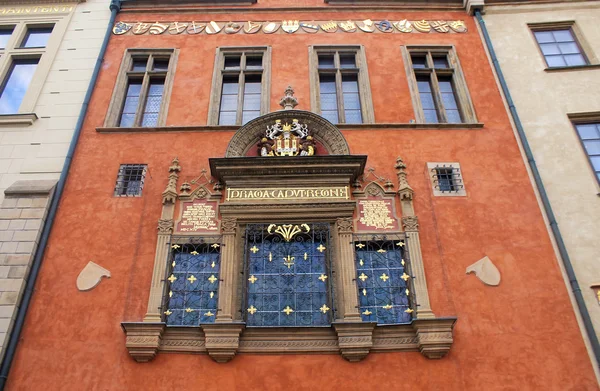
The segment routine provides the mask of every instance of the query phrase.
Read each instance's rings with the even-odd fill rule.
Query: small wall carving
[[[79,291],[88,291],[96,287],[101,281],[102,277],[111,278],[111,272],[103,268],[95,263],[90,261],[83,269],[78,276],[76,282],[77,287]]]
[[[491,286],[496,286],[500,284],[501,278],[500,272],[497,268],[487,256],[481,259],[473,264],[467,267],[466,274],[473,273],[485,284]]]

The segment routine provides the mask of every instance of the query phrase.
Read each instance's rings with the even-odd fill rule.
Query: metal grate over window
[[[435,190],[437,190],[443,193],[446,192],[458,192],[464,189],[461,176],[460,169],[451,165],[447,166],[446,165],[442,166],[438,166],[434,167],[431,171]]]
[[[329,224],[324,223],[306,224],[249,224],[246,229],[245,260],[245,276],[247,285],[244,310],[247,326],[326,326],[331,324],[333,313],[332,307],[331,272],[329,250],[330,245]]]
[[[147,165],[143,164],[124,164],[120,166],[114,192],[114,196],[120,197],[135,196],[141,196],[147,169]]]
[[[356,280],[359,298],[359,308],[363,321],[374,322],[381,324],[392,324],[409,323],[413,320],[414,306],[414,292],[409,264],[408,254],[403,237],[399,235],[354,235],[354,246],[357,275]]]
[[[216,237],[202,237],[174,239],[171,244],[171,251],[168,263],[167,292],[164,302],[164,314],[166,325],[196,326],[202,323],[214,323],[218,306],[218,294],[220,261],[221,237]]]

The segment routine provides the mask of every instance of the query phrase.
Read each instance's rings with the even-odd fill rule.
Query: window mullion
[[[244,95],[243,97],[245,86],[245,75],[244,71],[240,70],[238,82],[238,95],[236,115],[236,124],[240,125],[242,123],[243,111],[243,103]]]
[[[139,97],[134,124],[134,126],[141,126],[142,122],[144,109],[145,105],[150,82],[150,78],[147,72],[144,75]]]
[[[446,123],[448,122],[445,110],[443,105],[441,92],[440,89],[437,77],[435,70],[434,69],[431,73],[430,81],[432,85],[432,89],[433,95],[437,109],[440,123]]]
[[[341,71],[338,69],[336,72],[336,87],[337,101],[338,115],[338,119],[339,123],[345,123],[345,116],[343,102],[342,76]]]

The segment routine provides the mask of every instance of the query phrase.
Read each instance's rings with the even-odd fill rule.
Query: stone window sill
[[[317,353],[341,354],[347,361],[354,362],[362,360],[371,352],[419,351],[429,359],[438,359],[444,357],[453,345],[453,328],[457,318],[451,318],[431,318],[415,320],[410,324],[378,326],[374,323],[360,322],[353,323],[341,322],[334,323],[332,327],[312,328],[296,328],[292,331],[288,328],[245,328],[245,323],[222,323],[206,324],[199,327],[167,327],[165,323],[121,323],[126,335],[126,347],[134,360],[138,362],[149,362],[160,352],[179,353],[208,354],[215,362],[224,363],[229,361],[238,353],[285,354],[312,354]]]
[[[16,127],[14,126],[22,127],[31,126],[38,118],[35,113],[24,113],[20,114],[0,114],[0,128],[5,127]]]
[[[545,72],[553,73],[556,72],[563,72],[574,71],[583,70],[596,69],[600,69],[600,64],[590,64],[586,65],[575,66],[555,67],[549,67],[545,69]]]

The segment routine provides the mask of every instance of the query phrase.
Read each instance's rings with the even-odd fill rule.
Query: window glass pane
[[[332,55],[320,55],[319,54],[318,59],[319,68],[334,68],[334,56]]]
[[[236,76],[235,80],[224,80],[222,89],[222,93],[228,95],[233,94],[237,95],[239,86],[237,81],[237,77]]]
[[[247,56],[246,59],[246,69],[251,69],[249,70],[256,69],[262,69],[262,56]]]
[[[322,110],[321,116],[323,117],[332,123],[335,124],[339,123],[337,110],[333,111],[328,111]]]
[[[237,103],[238,99],[237,94],[235,95],[223,95],[221,101],[221,111],[237,111]]]
[[[156,126],[158,123],[158,113],[160,112],[160,108],[162,100],[164,88],[164,80],[156,80],[151,82],[146,100],[146,103],[142,120],[142,126]]]
[[[543,54],[546,55],[557,55],[562,53],[560,51],[557,43],[548,43],[546,44],[540,44],[540,50],[541,48]]]
[[[562,56],[558,55],[559,56],[545,56],[546,60],[549,67],[558,67],[565,66],[567,65],[565,61]]]
[[[597,124],[584,124],[580,125],[576,125],[577,130],[580,136],[583,140],[589,139],[600,138],[600,133],[597,128]]]
[[[593,156],[590,158],[595,171],[600,171],[600,156]]]
[[[569,42],[565,43],[559,43],[558,46],[562,54],[578,54],[580,53],[578,45],[574,42]]]
[[[119,127],[134,127],[135,115],[138,105],[141,88],[142,80],[135,80],[130,82],[127,91],[120,122]]]
[[[260,116],[260,111],[243,111],[242,116],[242,124],[244,124],[250,121],[251,120],[256,118]]]
[[[260,75],[256,76],[257,75],[250,75],[245,77],[245,93],[260,94],[261,92],[261,79]]]
[[[221,111],[219,115],[219,125],[235,125],[236,120],[237,112],[233,111]]]
[[[565,42],[574,41],[574,39],[570,29],[565,29],[567,30],[558,30],[552,31],[552,33],[556,42]]]
[[[357,75],[343,75],[342,80],[342,89],[344,93],[349,92],[354,92],[358,93],[358,80]]]
[[[12,34],[14,27],[11,26],[10,28],[1,28],[0,31],[0,49],[5,49],[8,42]]]
[[[224,60],[224,68],[227,69],[233,69],[238,68],[240,67],[240,63],[241,57],[239,56],[226,56]]]
[[[359,94],[357,93],[344,93],[343,95],[344,107],[345,110],[360,110],[360,103]]]
[[[446,56],[435,56],[434,58],[433,56],[434,68],[449,68],[449,65]]]
[[[426,92],[431,92],[431,87],[430,82],[428,77],[418,77],[417,80],[418,88],[419,92],[423,93]]]
[[[600,155],[600,140],[587,140],[589,141],[584,141],[584,145],[586,150],[589,155]]]
[[[323,74],[320,78],[320,92],[323,93],[336,93],[335,77],[333,76],[323,76]]]
[[[572,66],[585,65],[586,63],[585,59],[584,58],[581,54],[574,54],[570,55],[567,55],[563,56],[568,66]]]
[[[244,94],[243,111],[250,110],[256,110],[260,111],[260,108],[261,98],[260,94]]]
[[[436,110],[424,110],[424,115],[426,124],[427,123],[438,123],[439,121],[438,116]]]
[[[362,118],[361,111],[359,110],[349,110],[345,109],[344,114],[345,112],[345,119],[346,123],[353,124],[363,123],[362,122]]]
[[[23,48],[41,47],[45,47],[52,32],[53,28],[49,27],[50,28],[29,28],[21,46]]]
[[[351,54],[349,55],[347,54],[343,55],[340,55],[340,67],[343,68],[356,68],[355,54]]]
[[[434,96],[430,93],[420,93],[421,101],[422,106],[424,110],[435,110],[435,105],[433,97]]]
[[[555,40],[551,32],[547,31],[538,31],[534,33],[537,41],[541,44],[542,43],[555,42]]]
[[[445,92],[447,93],[442,93],[442,102],[446,110],[458,110],[458,108],[456,100],[453,92]]]
[[[321,108],[323,111],[328,110],[333,110],[337,111],[337,103],[336,94],[321,94]]]
[[[167,59],[154,59],[153,68],[154,71],[165,71],[165,73],[168,69],[169,64],[169,60]]]
[[[450,110],[446,109],[446,116],[448,120],[448,123],[462,123],[460,112],[457,110]]]
[[[412,56],[411,56],[413,67],[413,68],[417,69],[421,69],[428,68],[427,66],[426,57],[424,56],[418,55],[414,55]]]
[[[6,79],[4,87],[0,96],[0,114],[13,114],[17,113],[22,101],[31,81],[39,60],[34,58],[33,60],[15,60],[12,65]]]
[[[132,71],[139,72],[145,72],[146,70],[147,63],[147,59],[134,59],[132,65]]]

